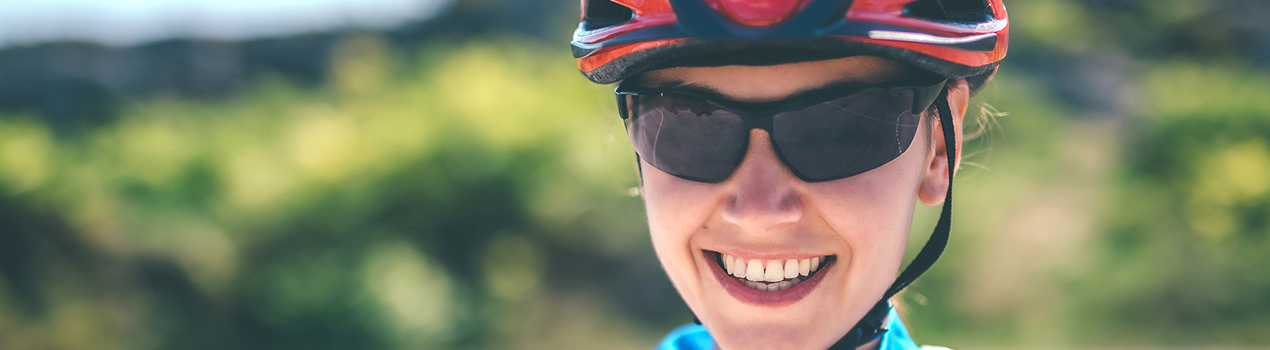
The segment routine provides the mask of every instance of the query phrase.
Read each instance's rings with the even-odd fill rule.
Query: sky
[[[172,38],[190,38],[236,40],[287,35],[308,32],[352,28],[389,28],[414,20],[425,19],[435,15],[450,4],[450,0],[150,0],[0,0],[0,48],[45,42],[70,40],[95,42],[115,46],[126,46]]]

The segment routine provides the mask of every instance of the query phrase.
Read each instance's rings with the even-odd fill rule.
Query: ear
[[[935,206],[942,203],[948,190],[949,184],[947,151],[942,127],[938,119],[932,119],[930,150],[927,156],[927,165],[923,174],[918,194],[919,200],[927,206]],[[956,150],[954,170],[959,166],[962,152],[964,116],[968,107],[970,95],[967,82],[963,79],[948,82],[948,101],[950,110],[951,108]]]

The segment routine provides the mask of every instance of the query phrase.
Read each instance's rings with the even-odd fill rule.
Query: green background
[[[39,110],[10,109],[0,113],[0,349],[648,349],[669,330],[692,319],[659,267],[649,244],[633,155],[612,102],[611,87],[590,84],[578,73],[565,44],[577,16],[575,2],[550,5],[530,28],[439,26],[409,45],[386,32],[337,32],[320,73],[311,82],[268,72],[247,77],[231,94],[209,98],[162,92],[116,98],[110,119],[58,123]],[[958,178],[952,240],[942,261],[901,296],[906,321],[919,342],[961,348],[1266,348],[1270,338],[1270,34],[1267,4],[1254,1],[1117,1],[1027,0],[1010,2],[1011,49],[999,75],[976,99],[1002,114],[980,125]],[[499,1],[464,1],[442,16],[473,17],[499,12]],[[923,243],[939,212],[922,206],[914,225],[913,246]]]

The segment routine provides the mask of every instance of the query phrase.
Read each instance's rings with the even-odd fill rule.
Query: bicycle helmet
[[[1008,44],[1008,18],[1001,0],[681,0],[582,0],[581,22],[573,36],[572,51],[582,72],[595,83],[610,84],[645,71],[673,66],[739,64],[770,64],[861,55],[872,55],[907,63],[951,79],[968,79],[973,91],[987,81],[1006,52]]]

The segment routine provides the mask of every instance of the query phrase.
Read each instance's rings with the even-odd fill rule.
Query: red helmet
[[[613,83],[644,71],[675,66],[738,64],[761,65],[861,55],[872,55],[907,63],[951,79],[966,78],[974,89],[989,79],[1006,52],[1008,39],[1008,19],[1002,0],[582,0],[581,22],[574,34],[571,46],[580,69],[591,81],[604,84]]]

